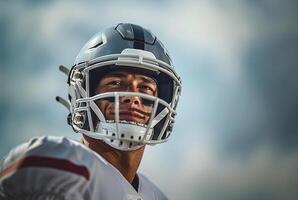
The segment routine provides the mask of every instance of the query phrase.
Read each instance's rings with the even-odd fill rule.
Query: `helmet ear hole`
[[[94,49],[102,45],[103,43],[102,39],[101,41],[98,41],[98,43],[94,44],[94,46],[89,47],[89,50]]]

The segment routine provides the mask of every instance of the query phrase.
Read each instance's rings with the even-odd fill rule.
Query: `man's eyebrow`
[[[113,72],[111,73],[110,73],[104,76],[103,78],[106,78],[111,76],[114,77],[115,76],[120,77],[124,77],[128,76],[124,73],[118,72]]]
[[[150,77],[148,77],[144,75],[143,75],[139,74],[141,75],[136,75],[136,78],[140,79],[145,82],[148,83],[157,84],[156,80]],[[121,72],[114,72],[110,73],[104,76],[103,78],[117,77],[124,78],[122,77],[127,77],[127,75],[124,71],[123,73]]]
[[[148,77],[147,77],[143,75],[142,74],[139,78],[143,81],[147,83],[149,83],[157,85],[157,83],[155,79]]]

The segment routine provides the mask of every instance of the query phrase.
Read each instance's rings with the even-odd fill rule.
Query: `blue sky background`
[[[140,170],[158,185],[171,199],[242,200],[291,200],[298,199],[298,77],[298,25],[298,4],[296,0],[231,1],[233,0],[186,1],[114,1],[0,1],[0,57],[0,87],[1,91],[0,108],[2,112],[0,116],[0,156],[3,157],[12,147],[38,135],[61,135],[73,138],[79,138],[66,123],[67,110],[55,102],[55,95],[66,96],[67,90],[65,77],[57,70],[60,63],[70,67],[83,44],[98,31],[121,22],[129,22],[136,23],[148,28],[160,38],[167,47],[173,59],[177,72],[181,75],[183,82],[183,93],[178,109],[177,121],[171,139],[165,144],[147,148]]]

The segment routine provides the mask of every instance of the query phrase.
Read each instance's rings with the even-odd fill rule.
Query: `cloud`
[[[286,146],[296,147],[296,86],[295,71],[297,43],[297,3],[293,1],[214,1],[188,1],[138,2],[134,1],[114,2],[53,1],[45,3],[29,3],[25,2],[11,3],[1,2],[0,23],[2,28],[1,37],[1,72],[0,76],[1,94],[1,109],[4,113],[1,118],[1,155],[14,145],[36,134],[72,135],[71,130],[65,126],[67,111],[54,102],[54,96],[58,94],[64,96],[66,92],[65,77],[57,71],[60,63],[71,66],[76,55],[84,43],[99,30],[119,22],[131,22],[141,24],[155,32],[170,50],[177,70],[183,79],[183,94],[178,110],[178,115],[173,135],[167,144],[150,148],[146,152],[141,170],[152,179],[173,199],[296,199],[298,182],[296,176],[298,154],[295,147],[285,152]],[[280,141],[285,141],[283,145],[278,145]]]
[[[298,156],[297,152],[292,154],[287,155],[281,158],[272,149],[270,145],[264,145],[255,150],[253,155],[249,158],[241,160],[235,159],[224,159],[220,157],[216,151],[212,148],[212,144],[193,143],[192,141],[187,148],[181,149],[182,154],[175,156],[175,165],[167,165],[162,156],[157,157],[157,152],[151,155],[147,151],[145,159],[142,164],[142,170],[156,183],[161,185],[164,190],[169,196],[170,199],[207,199],[211,200],[224,199],[257,199],[255,200],[269,199],[273,200],[284,199],[295,200],[298,194],[296,190],[298,180],[296,175],[296,170],[298,166]],[[166,149],[160,149],[159,153]],[[154,151],[152,148],[150,151]]]

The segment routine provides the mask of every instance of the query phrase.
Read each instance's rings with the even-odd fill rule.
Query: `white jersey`
[[[35,138],[28,142],[17,147],[12,150],[1,164],[0,179],[0,199],[45,200],[154,200],[167,199],[159,189],[144,176],[138,173],[139,183],[137,192],[133,187],[122,175],[118,170],[96,153],[80,143],[63,137],[48,137]]]

